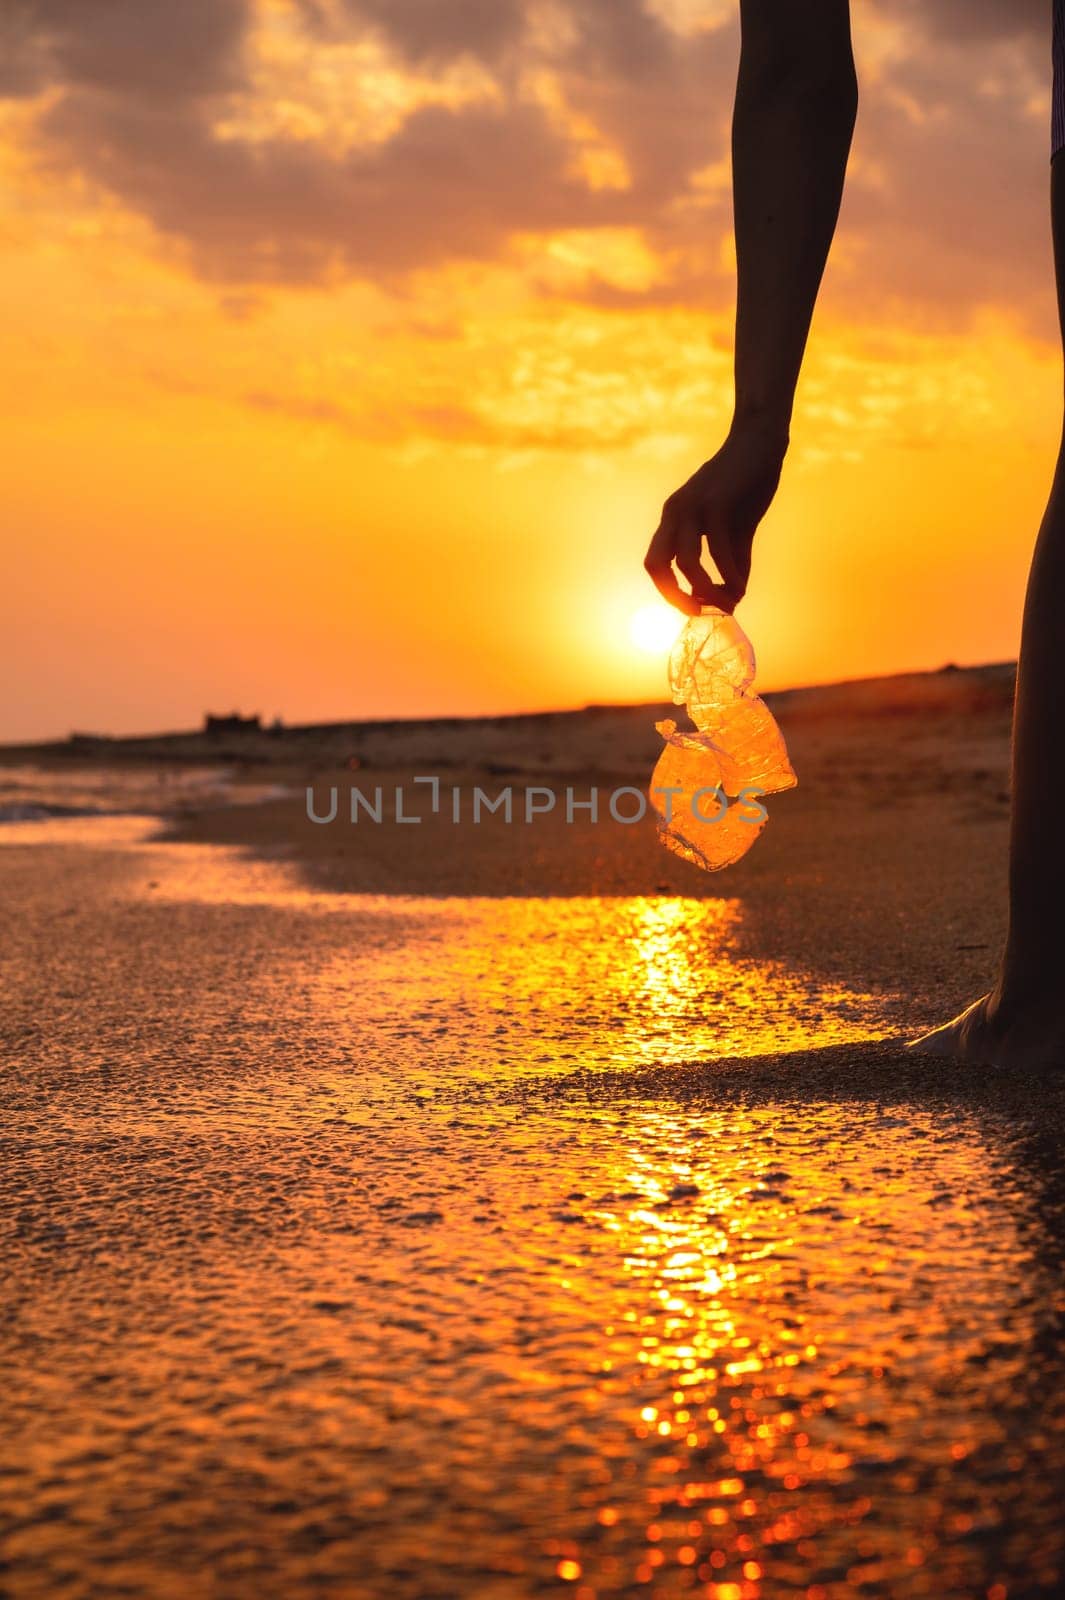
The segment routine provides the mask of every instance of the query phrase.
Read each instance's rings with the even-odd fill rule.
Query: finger
[[[666,601],[687,615],[699,615],[701,608],[701,602],[681,588],[673,572],[671,565],[660,566],[654,565],[648,560],[644,566],[659,592]]]
[[[721,587],[703,566],[701,561],[703,537],[695,521],[684,520],[678,526],[674,541],[676,565],[691,584],[693,595],[704,604],[715,603],[714,592]]]
[[[644,564],[646,570],[659,592],[667,602],[688,615],[698,615],[700,602],[682,589],[673,571],[675,532],[675,518],[667,506],[649,546]]]
[[[716,530],[707,537],[710,554],[721,576],[721,583],[731,596],[734,604],[745,594],[750,571],[753,529],[736,535],[725,529]]]

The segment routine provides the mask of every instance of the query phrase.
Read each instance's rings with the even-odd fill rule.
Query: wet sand
[[[801,788],[770,803],[769,827],[742,866],[710,878],[664,855],[650,828],[560,822],[315,827],[305,816],[304,785],[408,782],[434,755],[410,729],[386,752],[323,750],[242,765],[248,782],[283,781],[293,793],[237,809],[183,795],[166,823],[118,815],[18,824],[0,833],[0,873],[10,920],[3,948],[4,1157],[0,1196],[6,1266],[0,1500],[9,1528],[3,1583],[12,1596],[343,1597],[712,1596],[717,1600],[1056,1595],[1062,1569],[1062,1086],[906,1056],[899,1042],[986,987],[1002,929],[1008,712],[986,683],[950,673],[898,700],[900,686],[781,711]],[[548,745],[467,729],[447,782],[637,782],[655,748],[637,720],[583,769],[559,732]]]
[[[769,696],[799,775],[799,788],[767,800],[770,823],[744,860],[720,873],[707,874],[664,851],[650,819],[631,827],[611,820],[607,799],[621,787],[645,787],[662,746],[653,723],[673,707],[606,708],[539,719],[489,719],[481,723],[394,725],[305,742],[274,744],[271,763],[261,760],[269,741],[260,739],[243,766],[243,782],[259,788],[272,778],[291,792],[250,808],[188,805],[170,824],[174,838],[233,845],[289,860],[307,884],[332,892],[466,896],[658,895],[738,900],[743,908],[732,935],[737,949],[750,957],[784,961],[822,979],[905,999],[896,1014],[903,1029],[931,1025],[989,988],[1004,932],[1012,668],[991,667],[857,682]],[[493,798],[512,788],[515,822],[484,813],[475,826],[470,819],[475,786]],[[527,824],[520,820],[525,789],[542,785],[557,793],[555,809]],[[351,789],[372,800],[380,788],[384,823],[350,822]],[[566,821],[565,792],[585,801],[598,788],[601,819],[594,826],[580,809]],[[440,811],[432,815],[427,791],[411,782],[419,773],[441,777]],[[324,827],[308,818],[308,789],[317,815],[326,815],[335,789],[338,818]],[[396,786],[420,824],[394,823]],[[451,788],[460,790],[460,824],[452,823]]]

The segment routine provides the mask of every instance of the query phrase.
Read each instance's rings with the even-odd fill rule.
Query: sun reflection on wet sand
[[[434,1057],[419,1069],[472,1075],[704,1059],[736,1054],[752,1057],[783,1049],[881,1037],[892,1033],[890,997],[863,996],[778,964],[740,959],[731,945],[743,911],[738,901],[634,897],[612,899],[399,901],[411,920],[406,937],[394,926],[390,950],[374,952],[374,978],[381,986],[379,998],[365,979],[363,949],[341,957],[321,975],[316,991],[324,1008],[347,1015],[371,1052],[432,1036]]]
[[[861,994],[779,962],[744,960],[734,948],[744,909],[739,899],[665,896],[533,898],[325,894],[306,889],[295,865],[242,855],[228,848],[151,845],[155,893],[162,900],[271,909],[358,920],[359,935],[313,976],[315,1003],[344,1019],[374,1063],[430,1041],[433,1055],[418,1054],[418,1074],[507,1071],[702,1059],[734,1054],[752,1057],[776,1051],[887,1037],[896,1032],[897,996]]]
[[[1056,1486],[1064,1467],[1063,1365],[1052,1319],[1060,1302],[1061,1162],[1001,1110],[895,1092],[856,1073],[849,1093],[797,1098],[802,1064],[755,1095],[716,1070],[717,1058],[855,1041],[889,1031],[889,999],[825,989],[816,975],[737,958],[738,900],[392,900],[306,894],[282,865],[254,865],[223,853],[147,844],[116,851],[0,851],[13,919],[5,952],[10,990],[7,1104],[16,1124],[0,1193],[11,1320],[0,1344],[3,1499],[18,1510],[8,1555],[16,1593],[88,1598],[116,1578],[165,1600],[201,1591],[205,1571],[219,1596],[378,1600],[675,1597],[745,1600],[1054,1595],[1062,1562]]]
[[[566,1546],[590,1593],[622,1594],[628,1581],[667,1596],[690,1591],[689,1568],[717,1594],[761,1595],[763,1576],[778,1584],[821,1578],[809,1588],[834,1594],[906,1579],[908,1594],[970,1593],[980,1577],[978,1552],[958,1537],[997,1518],[989,1495],[977,1511],[948,1510],[957,1493],[968,1502],[959,1464],[976,1451],[994,1451],[1000,1423],[978,1412],[985,1351],[996,1343],[1002,1264],[985,1256],[978,1226],[959,1226],[957,1201],[987,1164],[976,1130],[941,1152],[933,1119],[844,1118],[817,1108],[780,1128],[779,1112],[700,1119],[645,1115],[619,1182],[643,1202],[620,1207],[610,1194],[589,1208],[589,1221],[610,1233],[625,1275],[604,1333],[614,1354],[602,1387],[627,1400],[642,1492],[634,1498],[621,1481],[596,1512],[601,1534]],[[939,1282],[931,1326],[917,1327],[914,1268]],[[929,1236],[929,1202],[937,1196],[949,1206],[948,1225]],[[1018,1251],[1007,1220],[995,1246]],[[934,1141],[924,1158],[913,1156],[914,1136]],[[936,1404],[926,1412],[916,1400],[922,1389]],[[838,1141],[849,1132],[854,1142],[844,1154]]]

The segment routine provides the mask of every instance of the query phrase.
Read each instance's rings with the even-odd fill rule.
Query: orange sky
[[[42,0],[10,13],[0,78],[0,321],[5,363],[5,519],[9,529],[0,738],[193,726],[206,708],[255,710],[289,720],[507,710],[662,696],[663,661],[632,648],[630,616],[654,599],[640,562],[662,498],[719,443],[731,403],[732,274],[726,137],[737,47],[734,4],[708,0],[215,0]],[[870,0],[853,8],[862,101],[848,193],[815,327],[781,491],[756,541],[752,587],[740,614],[758,649],[763,687],[1015,655],[1024,575],[1058,444],[1061,383],[1047,217],[1049,7],[1020,1]]]

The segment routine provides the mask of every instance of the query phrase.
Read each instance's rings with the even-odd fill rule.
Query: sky
[[[632,616],[657,603],[641,560],[664,498],[720,444],[730,420],[734,277],[728,137],[738,49],[736,0],[5,0],[0,10],[0,346],[4,350],[6,582],[0,588],[0,740],[197,726],[205,710],[254,712],[291,721],[512,711],[665,697],[663,654],[633,644]],[[762,688],[1014,657],[1026,571],[1061,436],[1062,379],[1049,230],[1049,0],[854,0],[854,43],[862,99],[841,219],[813,326],[781,489],[756,538],[751,588],[738,613],[757,649]]]

